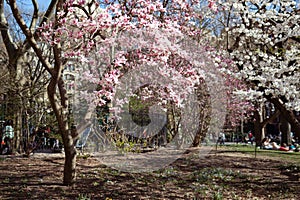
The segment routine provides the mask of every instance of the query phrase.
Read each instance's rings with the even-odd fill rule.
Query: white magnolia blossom
[[[300,17],[300,11],[299,4],[292,0],[286,1],[256,1],[252,0],[245,3],[244,1],[226,1],[227,8],[232,8],[231,11],[235,19],[237,18],[240,24],[232,24],[231,27],[227,27],[230,42],[229,44],[230,54],[240,69],[236,76],[248,82],[253,88],[247,92],[237,91],[236,93],[254,101],[263,99],[267,96],[278,97],[285,100],[285,104],[289,109],[300,110]]]

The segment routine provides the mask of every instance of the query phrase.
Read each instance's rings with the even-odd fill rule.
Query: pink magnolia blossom
[[[100,89],[95,93],[98,105],[103,105],[115,98],[116,88],[126,73],[134,70],[138,70],[140,66],[164,65],[158,67],[158,74],[167,80],[166,84],[156,85],[152,88],[156,91],[148,92],[149,96],[148,101],[153,96],[165,103],[172,101],[180,107],[184,104],[184,98],[194,91],[196,86],[202,83],[207,76],[204,72],[206,67],[203,60],[196,65],[193,60],[198,52],[211,52],[209,62],[214,59],[222,60],[216,65],[211,64],[211,68],[219,74],[223,65],[230,68],[232,64],[225,56],[218,55],[213,48],[200,44],[198,49],[192,50],[190,52],[182,51],[182,44],[177,44],[180,39],[187,36],[198,37],[202,36],[202,31],[195,27],[198,22],[191,24],[191,20],[202,19],[201,15],[194,10],[199,2],[195,1],[176,0],[169,2],[168,6],[164,6],[161,1],[147,0],[133,0],[124,5],[120,2],[103,1],[105,7],[95,3],[87,9],[89,13],[84,12],[80,6],[87,8],[89,1],[79,0],[75,1],[69,0],[64,3],[64,11],[59,11],[60,23],[55,29],[51,23],[45,24],[40,28],[43,39],[51,45],[62,44],[63,55],[70,60],[77,59],[78,63],[74,63],[79,66],[92,64],[99,72],[95,73],[91,71],[82,74],[85,80],[99,84]],[[234,97],[233,92],[236,87],[243,87],[241,82],[239,82],[233,77],[224,73],[225,84],[228,88],[227,95],[224,99],[224,104],[232,105],[232,110],[242,110],[248,106]],[[209,0],[208,9],[216,13],[218,9],[216,2]],[[152,75],[146,71],[140,73],[145,81],[151,81]],[[147,32],[147,36],[142,34],[138,35],[142,31]],[[121,35],[126,32],[136,35],[125,35]],[[118,104],[125,101],[118,100]],[[149,39],[140,39],[146,36]]]

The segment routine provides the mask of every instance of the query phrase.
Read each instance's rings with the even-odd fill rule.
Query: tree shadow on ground
[[[0,162],[0,199],[103,199],[107,198],[116,199],[213,199],[221,195],[224,199],[238,197],[235,199],[289,199],[296,198],[300,193],[299,181],[294,176],[299,176],[299,171],[296,170],[292,171],[293,167],[298,167],[300,164],[288,164],[280,159],[276,160],[264,158],[255,158],[251,156],[229,152],[213,152],[207,156],[201,159],[195,154],[183,157],[177,160],[173,163],[158,171],[142,173],[131,173],[119,171],[105,166],[98,160],[92,157],[84,159],[79,157],[77,168],[77,180],[74,187],[67,187],[62,185],[63,158],[36,158],[28,159],[19,157],[3,159]]]

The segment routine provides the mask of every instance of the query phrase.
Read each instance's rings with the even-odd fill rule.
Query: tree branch
[[[51,17],[51,15],[53,12],[58,1],[59,0],[52,0],[47,10],[43,16],[38,26],[41,27],[43,24],[48,22]],[[38,29],[34,26],[36,26],[36,23],[33,27],[33,25],[30,25],[30,29],[32,32],[36,41],[38,41],[40,40],[38,34]],[[31,47],[27,40],[28,39],[26,39],[23,44],[24,48],[22,49],[25,51],[29,49]],[[37,15],[38,13],[38,7],[36,7],[37,11]],[[35,2],[37,1],[35,0],[31,0]],[[35,27],[35,32],[34,30]]]
[[[266,125],[274,120],[279,116],[280,112],[281,111],[277,110],[276,111],[271,117],[264,120],[261,124],[261,126],[262,128],[266,126]]]
[[[39,25],[40,27],[43,23],[47,23],[51,17],[51,15],[53,12],[58,1],[59,0],[52,0],[50,3],[50,4],[47,10],[43,16],[43,17]],[[35,34],[36,36],[36,33]]]
[[[13,41],[11,36],[9,33],[8,23],[5,16],[4,11],[4,0],[0,0],[0,27],[2,38],[8,54],[10,60],[14,58],[16,55],[17,50],[18,50],[17,46]]]
[[[27,26],[18,9],[16,2],[16,0],[9,0],[9,4],[10,6],[14,17],[20,27],[28,42],[35,52],[38,58],[47,71],[48,71],[52,76],[53,72],[51,69],[51,65],[47,60],[47,59],[43,57],[43,54],[36,41],[33,34],[32,33]]]
[[[34,28],[35,29],[38,18],[38,9],[39,11],[38,6],[38,4],[36,0],[32,0],[32,2],[34,9],[32,18],[30,26],[30,31],[33,32],[34,32]]]

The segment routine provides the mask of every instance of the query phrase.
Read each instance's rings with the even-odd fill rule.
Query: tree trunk
[[[202,131],[201,129],[203,128],[199,128],[199,130],[197,132],[193,141],[192,147],[197,147],[200,145],[202,138],[202,134],[203,136]]]
[[[12,151],[22,153],[21,150],[21,141],[23,136],[22,131],[22,108],[18,106],[16,107],[18,107],[15,119],[16,124],[15,127],[15,141],[14,145],[15,143],[14,150]]]
[[[263,135],[263,131],[262,131],[263,129],[261,125],[261,119],[262,121],[261,117],[262,117],[260,113],[258,112],[260,111],[255,111],[254,114],[255,119],[254,124],[254,131],[255,141],[257,146],[261,146],[261,142],[264,137]]]
[[[65,91],[63,87],[63,80],[56,75],[60,73],[58,73],[53,75],[47,89],[50,103],[53,110],[56,116],[60,133],[62,137],[64,148],[65,154],[64,175],[63,180],[63,184],[69,186],[73,185],[76,178],[76,170],[75,172],[76,164],[76,150],[75,148],[71,130],[69,127],[68,116],[69,116],[68,107],[68,102]],[[56,93],[56,89],[58,85],[60,97],[60,102],[57,98]]]
[[[197,132],[194,138],[192,145],[192,147],[198,147],[203,139],[203,138],[207,136],[208,129],[209,127],[210,117],[209,115],[210,113],[207,109],[206,111],[202,111],[204,112],[200,115],[200,118],[199,127]],[[208,112],[209,112],[209,114],[205,113]]]
[[[58,121],[60,133],[62,137],[65,154],[64,172],[63,183],[65,185],[69,186],[73,185],[76,179],[76,151],[73,137],[72,136],[71,130],[68,125],[67,114],[63,112],[56,118],[60,119]]]
[[[167,123],[168,133],[169,135],[167,137],[167,142],[169,143],[177,134],[177,128],[176,123],[177,125],[175,118],[174,105],[170,104],[169,103],[167,110],[167,121],[168,119]]]
[[[296,137],[300,138],[300,123],[292,111],[288,110],[280,100],[281,99],[275,98],[269,98],[270,102],[274,104],[275,106],[280,112],[282,116],[283,117],[289,122],[295,131],[295,137]]]
[[[199,146],[205,136],[206,138],[209,127],[211,120],[211,116],[212,112],[211,107],[211,101],[210,96],[208,91],[207,86],[205,82],[204,82],[198,86],[196,90],[198,104],[199,107],[196,112],[199,112],[199,121],[198,130],[194,138],[192,146],[195,147]]]
[[[260,107],[260,113],[259,111],[255,111],[254,114],[255,119],[254,126],[255,137],[255,141],[257,145],[257,146],[261,146],[261,142],[262,140],[265,136],[265,128],[267,124],[273,121],[278,117],[280,113],[278,109],[273,115],[268,118],[265,118],[264,110],[265,108],[263,104],[261,104]]]
[[[265,104],[261,103],[257,106],[259,106],[258,111],[257,109],[254,113],[255,120],[254,125],[254,134],[255,138],[256,146],[261,146],[261,142],[262,140],[265,136],[265,127],[266,123],[264,117],[264,112],[265,110],[264,105]]]
[[[47,89],[50,103],[57,120],[61,136],[62,136],[65,152],[64,181],[65,186],[73,184],[75,177],[76,150],[75,149],[68,122],[68,103],[66,91],[63,87],[64,86],[62,74],[64,68],[63,67],[65,59],[61,51],[61,43],[58,43],[52,46],[53,54],[54,61],[50,63],[49,59],[44,56],[43,51],[39,46],[38,37],[38,27],[41,27],[45,23],[52,19],[53,12],[55,12],[54,27],[60,26],[58,13],[60,13],[63,9],[63,3],[66,1],[60,0],[52,0],[47,10],[41,19],[38,18],[39,15],[33,15],[32,22],[40,21],[40,24],[32,23],[33,27],[28,27],[19,10],[16,1],[10,0],[7,2],[11,9],[13,16],[26,38],[25,42],[23,44],[21,49],[18,49],[16,44],[14,44],[9,33],[8,25],[4,11],[4,1],[0,0],[0,22],[1,34],[9,56],[9,66],[13,66],[16,67],[15,62],[18,57],[31,47],[44,68],[50,75],[50,82]],[[17,71],[15,68],[9,68],[12,72]],[[37,28],[35,32],[31,30]],[[38,9],[34,10],[38,13]]]
[[[64,171],[63,184],[69,186],[73,185],[76,178],[76,150],[74,146],[73,138],[72,138],[71,134],[67,133],[63,133],[63,142],[64,144],[65,156]]]
[[[12,89],[8,91],[10,92],[5,99],[6,103],[5,119],[8,120],[10,120],[9,119],[13,121],[14,135],[14,137],[11,144],[13,154],[14,153],[19,152],[20,154],[20,143],[22,136],[22,114],[23,110],[22,103],[16,91],[13,90],[13,87]]]
[[[281,139],[281,145],[285,143],[286,145],[291,144],[291,127],[289,123],[285,118],[286,117],[280,116],[280,123]]]

